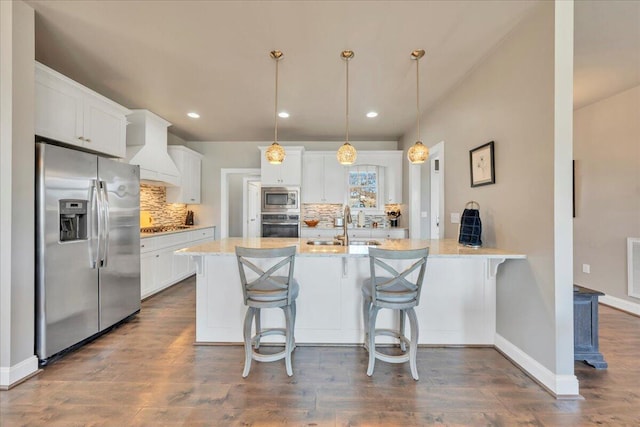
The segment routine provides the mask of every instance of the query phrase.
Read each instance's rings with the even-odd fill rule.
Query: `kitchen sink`
[[[381,242],[380,242],[376,240],[351,240],[348,245],[365,246],[376,246],[381,245]]]
[[[308,246],[309,245],[330,246],[342,246],[342,242],[338,240],[311,240],[307,241]]]

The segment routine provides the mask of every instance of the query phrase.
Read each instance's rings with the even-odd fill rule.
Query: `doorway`
[[[221,171],[220,214],[220,238],[235,237],[240,237],[244,234],[243,213],[245,202],[243,196],[243,187],[244,179],[248,178],[259,181],[261,170],[258,168],[250,168],[228,169],[223,168]]]
[[[409,224],[410,237],[417,239],[444,239],[444,214],[445,200],[444,183],[445,179],[444,168],[445,164],[444,149],[445,143],[442,141],[430,148],[429,160],[422,165],[410,165],[409,176],[410,213]]]
[[[243,217],[243,232],[242,234],[244,238],[256,238],[261,236],[260,224],[261,206],[261,186],[260,177],[250,176],[243,179],[243,198],[244,202]]]

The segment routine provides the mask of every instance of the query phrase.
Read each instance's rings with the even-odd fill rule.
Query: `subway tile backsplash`
[[[148,212],[153,220],[152,226],[169,226],[184,225],[187,213],[187,204],[170,204],[166,202],[166,188],[164,187],[150,185],[140,183],[140,210]]]

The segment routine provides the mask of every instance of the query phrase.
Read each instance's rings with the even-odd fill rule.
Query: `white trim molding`
[[[10,367],[0,367],[0,389],[5,390],[20,382],[38,372],[38,360],[36,356],[32,356],[15,365]]]
[[[557,398],[579,398],[579,384],[576,375],[557,375],[548,369],[512,343],[504,338],[500,334],[496,333],[495,338],[495,347],[514,363],[544,387]]]
[[[640,304],[615,297],[609,295],[599,296],[599,302],[605,305],[627,312],[635,315],[640,316]]]

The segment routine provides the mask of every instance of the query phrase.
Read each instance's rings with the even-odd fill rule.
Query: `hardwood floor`
[[[195,279],[191,278],[144,302],[141,314],[127,324],[47,367],[43,373],[8,391],[0,392],[0,426],[165,426],[292,425],[336,426],[411,425],[531,425],[535,426],[640,425],[640,365],[637,361],[640,353],[640,319],[603,306],[600,310],[601,349],[610,368],[600,371],[576,362],[576,371],[584,400],[556,400],[495,350],[486,348],[420,348],[418,354],[419,382],[412,380],[408,364],[394,365],[377,362],[373,378],[366,377],[367,354],[364,349],[347,347],[298,347],[294,354],[294,377],[286,377],[284,362],[254,363],[248,379],[242,379],[243,349],[239,346],[194,346]]]

